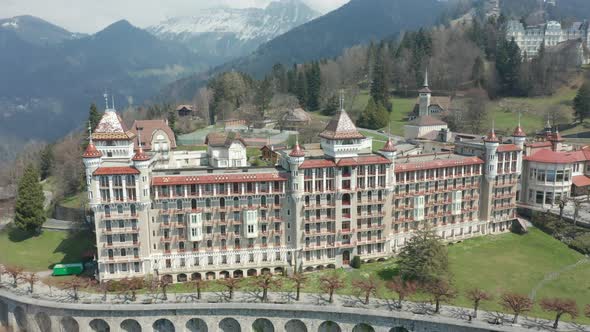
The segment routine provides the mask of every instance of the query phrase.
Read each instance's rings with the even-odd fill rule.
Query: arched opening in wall
[[[349,194],[343,194],[342,197],[341,202],[342,200],[342,205],[350,205],[351,203],[351,195]],[[348,188],[343,188],[346,189]]]
[[[79,332],[79,325],[77,321],[73,318],[68,316],[62,318],[60,322],[61,332]]]
[[[324,270],[324,266],[322,265],[320,265],[316,267],[316,271],[317,270],[319,271]]]
[[[319,332],[342,332],[342,331],[339,325],[336,323],[332,321],[325,321],[319,326],[318,331]]]
[[[394,327],[389,330],[389,332],[409,332],[409,330],[403,327]]]
[[[243,271],[241,270],[235,270],[233,273],[233,277],[236,278],[242,278],[243,276]]]
[[[199,273],[192,273],[191,276],[191,280],[201,280],[202,278],[201,274]]]
[[[49,316],[45,313],[44,312],[40,312],[35,315],[35,321],[40,331],[52,331],[51,320]]]
[[[261,270],[261,274],[263,275],[268,274],[272,273],[271,272],[269,268],[262,268]]]
[[[376,260],[379,262],[383,262],[387,260],[384,258],[380,258]]]
[[[172,275],[163,275],[162,278],[162,280],[169,283],[173,283],[173,279]]]
[[[221,271],[220,274],[220,278],[225,279],[225,278],[229,278],[230,277],[230,273],[227,271]]]
[[[347,251],[343,251],[342,256],[343,264],[350,264],[350,251],[346,250]]]
[[[193,210],[197,210],[197,201],[196,199],[192,199],[191,202],[191,209]]]
[[[305,268],[305,272],[310,272],[314,270],[315,269],[311,266],[309,266]]]
[[[122,322],[121,321],[120,327],[122,331],[127,332],[141,332],[142,330],[141,325],[135,320],[131,319],[127,319]]]
[[[301,320],[294,319],[289,321],[285,324],[285,331],[288,332],[307,332],[308,330],[306,326]]]
[[[334,269],[337,267],[333,264],[328,264],[326,267],[329,269]]]
[[[8,308],[6,304],[2,301],[0,301],[0,327],[7,327],[8,325]]]
[[[208,328],[206,323],[202,320],[197,318],[194,318],[187,321],[186,326],[186,330],[189,332],[208,332]]]
[[[282,267],[277,267],[274,269],[274,273],[277,274],[283,274],[283,270],[284,271]]]
[[[177,281],[180,282],[186,282],[188,279],[186,274],[182,273],[182,274],[177,275]]]
[[[207,272],[206,275],[206,280],[215,280],[216,278],[215,273],[213,272]]]
[[[173,323],[170,320],[162,318],[155,321],[152,326],[153,330],[153,332],[175,332],[175,328]]]
[[[263,318],[259,318],[254,321],[252,325],[252,330],[258,332],[273,332],[275,331],[274,326],[270,320]]]
[[[28,328],[28,321],[27,316],[24,311],[20,306],[16,306],[14,310],[14,314],[16,322],[18,326],[20,331],[26,331]]]
[[[355,325],[353,329],[353,332],[375,332],[374,328],[371,326],[365,323],[360,323],[356,325]]]
[[[247,276],[251,277],[252,276],[256,276],[257,274],[257,273],[256,269],[250,269],[248,270],[247,271]]]
[[[219,329],[223,332],[241,332],[241,327],[238,321],[232,318],[225,318],[219,322]]]
[[[110,332],[110,327],[107,322],[101,319],[93,319],[89,324],[91,330],[95,332]]]
[[[367,263],[374,263],[374,260],[372,259],[370,259],[365,262]]]

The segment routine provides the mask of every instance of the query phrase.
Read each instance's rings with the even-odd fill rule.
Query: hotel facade
[[[321,143],[279,151],[278,163],[271,167],[248,167],[244,141],[238,135],[212,134],[207,138],[208,151],[176,151],[174,138],[166,124],[136,122],[128,131],[114,109],[108,109],[93,133],[84,155],[89,203],[94,214],[99,280],[151,275],[177,282],[200,278],[205,279],[250,276],[266,273],[286,273],[347,266],[355,255],[366,261],[386,259],[400,250],[416,230],[429,227],[447,241],[459,241],[466,238],[507,231],[516,217],[516,195],[525,137],[519,125],[512,144],[502,144],[492,129],[485,139],[460,143],[454,152],[399,157],[391,139],[376,153],[372,151],[372,140],[360,133],[344,110],[335,115],[320,136]]]

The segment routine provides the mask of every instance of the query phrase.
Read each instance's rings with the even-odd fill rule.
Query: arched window
[[[120,251],[120,256],[124,257],[127,254],[126,249],[122,248]]]
[[[222,239],[221,242],[222,249],[225,249],[226,247],[226,239]]]
[[[279,246],[280,244],[280,236],[275,236],[275,240],[274,241],[276,246]]]
[[[109,249],[108,251],[108,255],[109,259],[113,259],[114,255],[114,253],[112,249]]]
[[[177,210],[182,210],[183,207],[182,200],[177,200],[176,202],[176,206]]]
[[[326,196],[326,200],[329,205],[331,202],[331,195],[329,194]]]
[[[261,240],[263,246],[266,246],[267,244],[267,239],[266,237],[262,237]]]
[[[121,205],[117,205],[117,213],[122,214],[123,214],[123,206]]]
[[[212,247],[212,240],[207,240],[207,247],[210,248]]]
[[[247,199],[248,203],[248,207],[252,207],[253,205],[253,199],[250,195]]]
[[[105,213],[106,216],[110,216],[111,212],[110,207],[109,205],[105,205],[104,207]]]
[[[367,194],[367,198],[369,202],[370,201],[372,200],[372,192],[369,191]]]
[[[234,197],[233,201],[234,203],[234,207],[237,207],[235,208],[239,207],[239,199],[238,197]]]
[[[168,201],[164,201],[162,204],[162,209],[165,211],[167,211],[169,206]]]
[[[321,199],[320,195],[317,195],[316,198],[316,205],[321,205]]]
[[[136,209],[136,205],[135,204],[131,204],[130,207],[130,212],[132,216],[135,216],[137,213]]]
[[[274,203],[275,205],[279,205],[280,203],[280,199],[279,195],[275,195],[274,199]]]
[[[309,196],[305,196],[305,197],[304,201],[306,206],[309,206],[310,202],[310,200]]]
[[[192,199],[191,202],[191,208],[192,210],[196,210],[197,208],[197,201],[196,199]]]
[[[225,198],[220,198],[220,207],[224,208],[225,206]]]
[[[179,242],[179,248],[180,250],[184,250],[185,248],[185,243],[183,242]]]
[[[383,193],[380,189],[378,192],[378,200],[380,200],[380,202],[383,198]],[[428,182],[427,183],[428,185]]]
[[[240,248],[240,239],[238,238],[237,237],[234,241],[234,247],[238,249]]]
[[[267,202],[265,201],[267,201],[266,196],[262,196],[261,199],[261,204],[262,206],[266,206]]]
[[[210,198],[206,198],[205,202],[205,206],[207,207],[211,207],[211,200]]]

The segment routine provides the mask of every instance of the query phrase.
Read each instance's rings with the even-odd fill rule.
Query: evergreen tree
[[[46,217],[44,209],[44,196],[42,187],[39,181],[39,174],[37,170],[33,165],[29,165],[25,170],[19,182],[15,210],[15,224],[19,229],[30,232],[39,232],[41,227],[46,220]]]
[[[332,95],[328,100],[326,105],[324,109],[322,110],[322,114],[329,116],[331,116],[337,113],[339,109],[340,105],[339,104],[339,100],[338,96],[334,95]]]
[[[321,72],[320,67],[318,62],[313,62],[308,69],[306,74],[307,92],[307,101],[306,106],[309,111],[316,111],[320,109],[320,101],[321,79]]]
[[[175,136],[176,137],[177,137],[179,133],[177,127],[176,128],[177,115],[175,110],[170,110],[167,115],[168,125],[172,130]]]
[[[297,67],[295,64],[292,69],[287,72],[287,92],[291,94],[296,95],[298,78],[297,75]]]
[[[365,109],[361,114],[358,120],[357,119],[357,124],[359,127],[371,129],[377,129],[384,128],[388,123],[389,115],[386,108],[380,103],[376,103],[374,99],[370,98],[367,105]]]
[[[51,145],[48,145],[41,151],[40,156],[40,177],[42,181],[48,177],[49,177],[53,163],[54,159],[52,147]]]
[[[102,117],[102,116],[98,111],[96,106],[93,102],[90,106],[89,111],[89,115],[88,120],[89,124],[93,131],[96,127],[97,127]]]
[[[522,60],[520,50],[513,38],[511,41],[502,40],[498,48],[496,58],[496,68],[500,82],[500,92],[505,95],[517,96],[521,94],[521,91],[519,85],[519,78]]]
[[[377,104],[387,105],[389,101],[389,84],[388,71],[385,64],[385,59],[384,48],[381,46],[375,60],[373,72],[373,80],[371,85],[370,94],[371,96]]]
[[[584,82],[578,91],[576,96],[573,101],[575,114],[576,118],[582,123],[586,118],[590,117],[590,86],[588,82]]]
[[[371,120],[375,118],[376,106],[374,99],[371,97],[368,102],[367,105],[357,120],[357,126],[363,128],[369,128]]]
[[[269,106],[273,95],[270,78],[267,77],[261,81],[257,89],[254,101],[258,112],[264,117],[265,112],[269,109]]]
[[[299,102],[300,106],[305,107],[307,104],[307,87],[305,74],[303,70],[300,70],[297,75],[297,79],[295,91],[295,94]]]
[[[402,277],[407,280],[415,280],[421,282],[431,282],[436,280],[447,279],[449,270],[447,249],[440,238],[432,230],[421,229],[409,240],[401,251],[399,257],[398,264]]]

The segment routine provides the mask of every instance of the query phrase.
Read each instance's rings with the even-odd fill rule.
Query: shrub
[[[361,260],[360,256],[354,256],[352,260],[350,265],[352,268],[359,269],[361,266]]]

